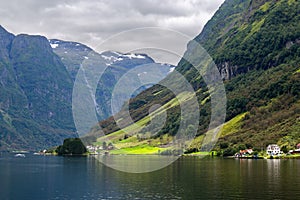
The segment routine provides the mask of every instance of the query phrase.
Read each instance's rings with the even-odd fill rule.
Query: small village
[[[267,159],[280,158],[300,158],[300,143],[298,144],[297,144],[294,150],[290,150],[287,152],[283,152],[280,147],[276,144],[272,144],[268,145],[266,151],[263,153],[255,153],[252,148],[243,150],[241,150],[234,155],[235,158],[242,158],[240,159],[247,158],[259,158],[263,159],[263,158]]]
[[[93,155],[104,154],[106,155],[109,154],[109,151],[114,149],[114,145],[113,147],[112,143],[109,143],[108,145],[104,142],[102,146],[97,146],[99,145],[95,146],[91,145],[86,146],[87,151],[91,154],[89,155]]]
[[[268,145],[265,151],[259,152],[253,150],[252,148],[241,150],[234,155],[233,158],[246,159],[259,159],[288,158],[300,158],[300,143],[296,145],[294,150],[290,150],[287,152],[282,151],[282,149],[276,144],[272,144]],[[97,146],[90,145],[86,146],[87,149],[90,155],[97,155],[101,154],[108,155],[110,151],[110,150],[114,150],[114,147],[111,143],[107,145]]]

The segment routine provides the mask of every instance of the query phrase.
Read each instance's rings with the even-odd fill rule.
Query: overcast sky
[[[205,24],[215,12],[224,0],[50,0],[0,0],[0,24],[9,31],[15,34],[23,33],[44,35],[48,38],[53,38],[83,43],[98,51],[109,50],[121,51],[122,52],[138,48],[141,53],[144,47],[149,47],[149,43],[156,43],[168,50],[174,48],[174,43],[179,52],[183,52],[186,48],[186,41],[178,39],[175,33],[173,38],[166,30],[158,33],[144,34],[150,31],[141,31],[141,29],[130,31],[126,34],[121,34],[122,39],[120,39],[120,33],[117,41],[109,41],[105,47],[99,45],[110,37],[123,31],[145,27],[161,27],[164,29],[171,29],[184,34],[192,38],[199,34]],[[158,61],[163,62],[170,62],[174,64],[178,61],[175,57],[158,55],[162,53],[152,51],[143,51],[148,53]],[[129,39],[128,35],[133,35]],[[155,47],[158,45],[151,45]]]

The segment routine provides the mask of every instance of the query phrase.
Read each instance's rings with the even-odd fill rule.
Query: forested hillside
[[[253,147],[257,149],[264,149],[268,143],[276,143],[287,148],[293,148],[296,143],[300,142],[300,100],[299,96],[300,88],[300,3],[296,0],[226,0],[211,20],[207,24],[202,31],[194,40],[200,43],[208,52],[214,60],[225,85],[227,98],[226,121],[220,134],[219,142],[214,148],[222,151],[229,155],[238,150],[247,147]],[[131,116],[135,122],[141,125],[149,125],[148,109],[155,104],[162,104],[167,110],[167,122],[157,135],[145,141],[139,137],[149,130],[132,130],[132,125],[128,124],[127,130],[131,130],[131,136],[127,134],[118,127],[112,117],[99,123],[101,127],[108,136],[98,138],[98,143],[108,138],[119,148],[130,152],[130,149],[153,148],[152,154],[156,151],[163,151],[178,129],[179,123],[180,109],[174,94],[158,84],[130,100],[130,110]],[[197,93],[197,97],[200,108],[200,121],[196,139],[185,151],[192,152],[199,151],[210,120],[210,96],[205,83],[191,63],[182,58],[177,67],[176,70],[185,76]],[[186,54],[193,58],[197,58],[198,52],[189,44]],[[98,130],[96,127],[90,134],[95,136]],[[118,114],[122,116],[122,112]]]

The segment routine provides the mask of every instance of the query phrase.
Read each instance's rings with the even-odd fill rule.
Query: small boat
[[[15,154],[15,157],[20,157],[25,158],[25,154]]]

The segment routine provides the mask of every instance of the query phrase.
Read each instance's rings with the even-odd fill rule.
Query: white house
[[[90,145],[85,147],[87,148],[87,149],[90,153],[97,154],[98,152],[101,148],[98,146],[94,146]]]
[[[280,147],[279,146],[275,144],[270,144],[272,145],[268,145],[267,150],[267,154],[271,156],[278,155],[282,154],[281,153]]]

